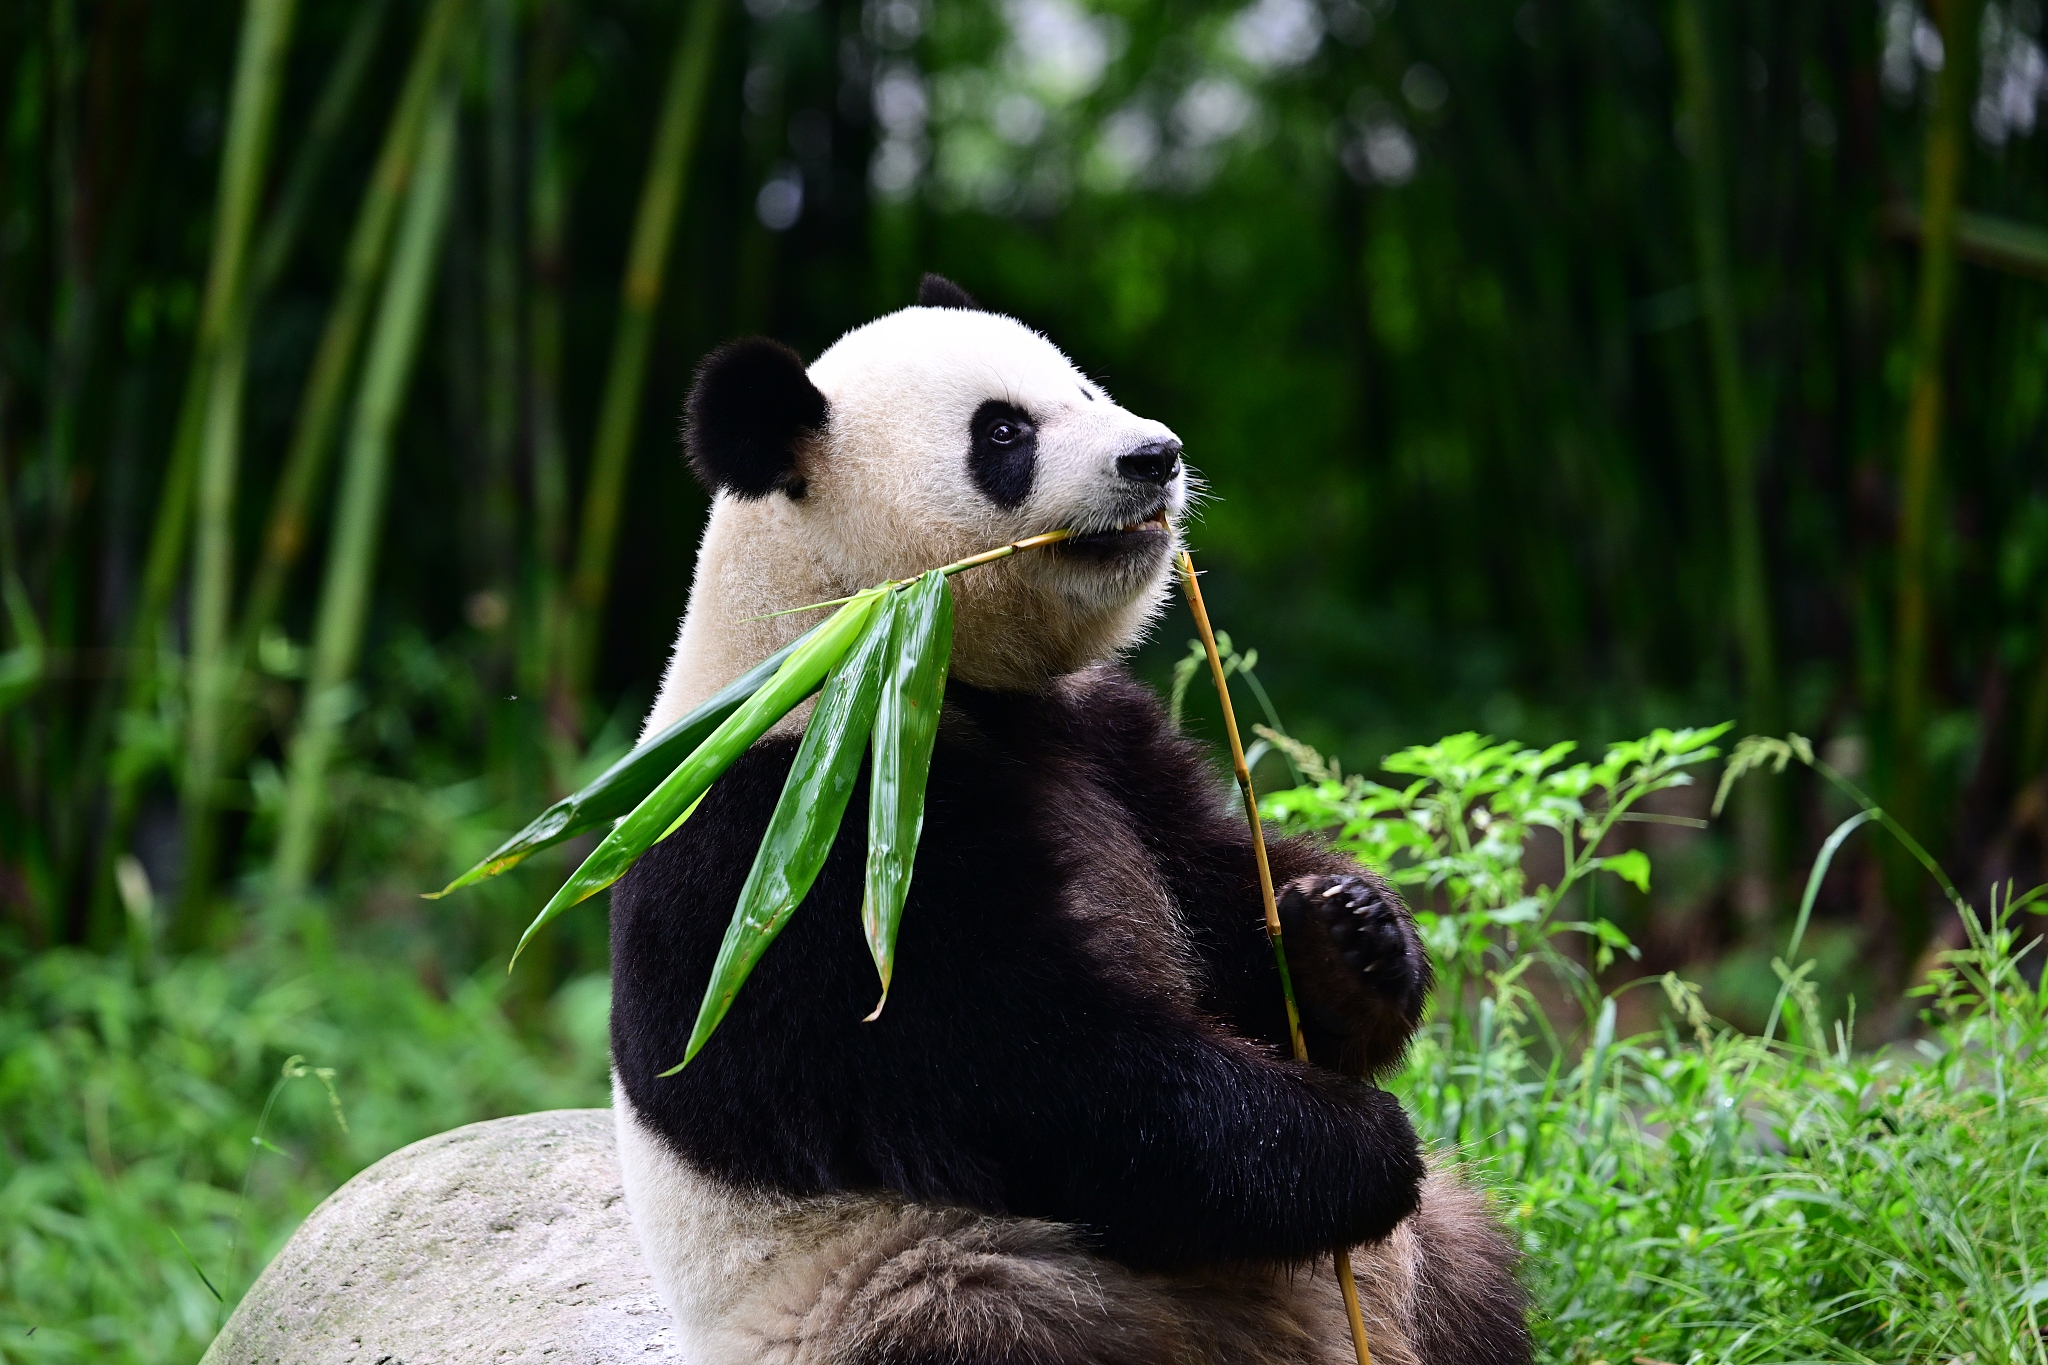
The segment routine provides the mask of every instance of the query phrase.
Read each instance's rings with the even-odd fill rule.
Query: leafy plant
[[[1261,736],[1287,754],[1311,782],[1266,796],[1261,809],[1285,829],[1321,832],[1410,892],[1419,924],[1454,1002],[1491,972],[1509,981],[1540,960],[1592,1002],[1598,994],[1593,975],[1555,945],[1561,934],[1587,937],[1593,974],[1608,968],[1617,953],[1637,954],[1624,932],[1591,909],[1594,873],[1607,872],[1643,892],[1649,888],[1650,862],[1640,849],[1603,852],[1617,823],[1674,818],[1636,811],[1646,796],[1693,781],[1687,769],[1714,758],[1726,724],[1705,729],[1657,730],[1640,739],[1612,745],[1597,763],[1562,764],[1575,746],[1567,742],[1539,750],[1467,732],[1403,750],[1382,760],[1383,770],[1414,779],[1398,788],[1348,774],[1310,747],[1272,727],[1256,727]],[[1555,835],[1562,844],[1562,874],[1554,885],[1529,886],[1522,859],[1533,832],[1540,829]],[[1583,893],[1588,907],[1572,918],[1564,914],[1575,891]]]

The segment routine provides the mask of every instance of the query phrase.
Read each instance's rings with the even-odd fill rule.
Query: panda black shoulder
[[[708,489],[752,500],[779,491],[800,499],[805,490],[797,461],[802,440],[823,430],[829,415],[829,402],[809,378],[802,358],[790,348],[769,338],[755,337],[732,342],[711,353],[699,366],[685,403],[684,442],[689,465]]]

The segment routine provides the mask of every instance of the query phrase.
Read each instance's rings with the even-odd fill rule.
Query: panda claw
[[[1310,992],[1329,992],[1327,1005],[1341,1012],[1367,1008],[1366,1000],[1388,1003],[1403,1011],[1418,1011],[1429,980],[1428,966],[1393,890],[1369,877],[1355,875],[1311,876],[1296,880],[1280,890],[1279,907],[1290,941],[1298,930],[1313,940],[1295,974]],[[1334,973],[1321,986],[1322,973]],[[1319,955],[1324,967],[1314,966]],[[1349,1005],[1333,1004],[1348,998]]]

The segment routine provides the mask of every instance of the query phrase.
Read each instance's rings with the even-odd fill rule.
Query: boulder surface
[[[352,1178],[314,1211],[249,1290],[204,1358],[201,1365],[583,1365],[681,1360],[670,1348],[670,1317],[659,1302],[626,1212],[609,1110],[562,1110],[476,1123],[406,1147]]]

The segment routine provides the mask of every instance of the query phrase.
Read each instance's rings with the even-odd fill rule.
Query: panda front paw
[[[1279,893],[1278,903],[1287,954],[1299,1001],[1310,1022],[1344,1039],[1365,1069],[1376,1073],[1397,1058],[1420,1020],[1432,979],[1428,958],[1409,912],[1391,887],[1373,875],[1362,873],[1308,875],[1289,882]]]

